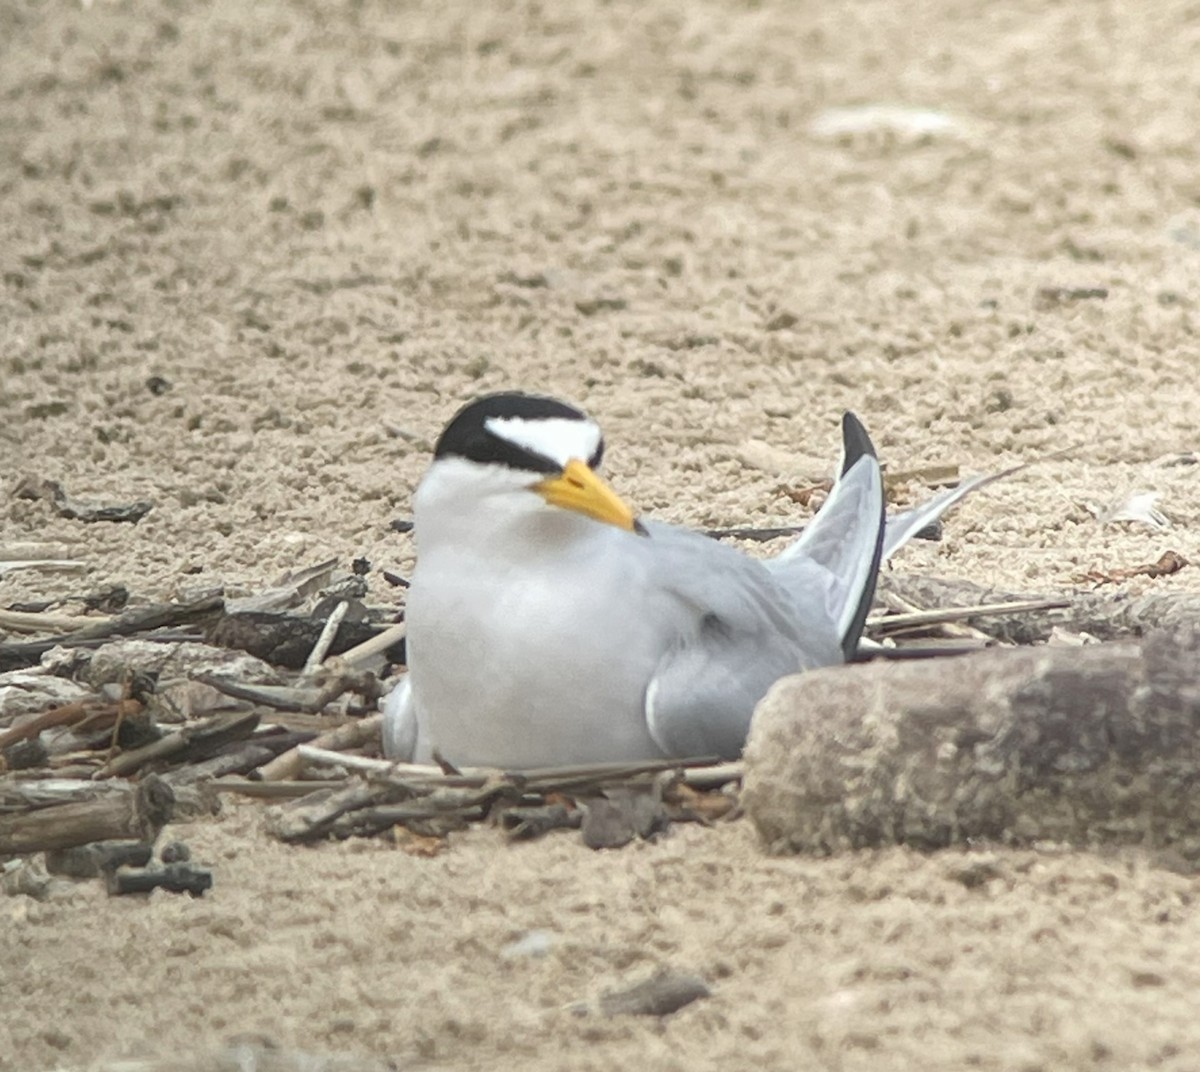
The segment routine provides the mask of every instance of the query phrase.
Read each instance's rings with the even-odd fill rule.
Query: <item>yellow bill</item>
[[[628,531],[637,531],[636,517],[630,508],[611,487],[582,460],[571,459],[560,474],[541,481],[533,487],[549,504],[575,511],[598,521],[614,525]]]

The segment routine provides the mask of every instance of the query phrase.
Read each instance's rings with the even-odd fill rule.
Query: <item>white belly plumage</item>
[[[651,601],[626,560],[620,574],[602,554],[582,573],[572,563],[541,559],[530,574],[491,560],[465,563],[458,556],[449,570],[435,556],[418,567],[408,608],[411,700],[420,730],[417,754],[435,750],[453,764],[527,767],[644,759],[662,754],[649,733],[645,717],[645,692],[662,653],[663,639],[686,629],[686,609],[661,596]],[[625,591],[629,599],[613,602],[613,590]]]

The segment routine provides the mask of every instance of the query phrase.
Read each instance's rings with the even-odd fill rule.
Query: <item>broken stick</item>
[[[334,750],[353,748],[377,740],[383,720],[382,714],[376,714],[341,726],[312,740],[309,745],[316,748]],[[259,773],[263,781],[278,781],[294,778],[303,768],[307,761],[300,748],[307,746],[299,746],[284,753],[261,768]]]
[[[135,785],[129,783],[123,791],[106,793],[94,800],[47,807],[0,817],[0,856],[67,848],[96,841],[127,839],[152,841],[173,815],[175,796],[169,785],[153,775],[148,775]]]

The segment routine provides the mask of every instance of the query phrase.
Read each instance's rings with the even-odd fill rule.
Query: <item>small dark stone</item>
[[[1147,969],[1132,971],[1130,979],[1134,987],[1140,988],[1165,986],[1167,982],[1166,977],[1158,971]]]
[[[145,381],[145,385],[148,391],[155,396],[160,396],[170,391],[173,385],[170,381],[163,377],[158,375],[152,375]]]
[[[988,858],[969,859],[952,866],[948,872],[948,877],[960,883],[967,889],[977,889],[985,887],[989,881],[1001,877],[1004,873],[1000,866],[993,860]]]
[[[530,289],[548,288],[550,284],[549,277],[543,272],[518,273],[509,271],[502,274],[501,281],[521,288]]]
[[[129,716],[122,719],[116,733],[116,740],[122,749],[130,751],[152,743],[163,737],[163,733],[146,713],[137,715]]]
[[[791,312],[785,311],[780,311],[770,318],[765,325],[766,330],[772,332],[789,329],[795,327],[799,322],[799,317]]]
[[[575,302],[576,311],[585,316],[593,316],[600,312],[613,311],[621,311],[627,308],[627,303],[624,299],[613,297],[597,297],[589,299],[581,299]]]
[[[163,864],[183,863],[191,859],[190,849],[185,843],[176,840],[166,843],[162,848],[159,854],[160,859]]]
[[[16,742],[3,750],[2,754],[5,768],[12,771],[41,767],[47,765],[49,760],[48,750],[39,737]]]
[[[661,971],[651,978],[620,990],[603,995],[600,1000],[600,1011],[607,1016],[626,1015],[645,1015],[661,1017],[671,1014],[699,999],[709,997],[711,992],[706,983],[700,977],[668,971]]]
[[[595,849],[623,847],[637,837],[648,839],[667,830],[669,819],[662,802],[652,791],[609,789],[605,795],[587,802],[582,823],[582,838],[588,847]]]
[[[1002,386],[993,390],[985,400],[985,412],[990,413],[999,413],[1006,412],[1016,406],[1016,400],[1011,390]]]

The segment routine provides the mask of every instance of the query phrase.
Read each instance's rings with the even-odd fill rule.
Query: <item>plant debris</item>
[[[1035,303],[1042,308],[1049,308],[1060,305],[1082,301],[1107,299],[1109,293],[1108,288],[1099,286],[1043,286],[1038,288],[1035,294]]]
[[[714,539],[738,539],[757,542],[765,542],[779,538],[795,536],[803,532],[803,526],[781,526],[761,528],[751,527],[719,528],[702,530],[704,535]]]
[[[41,500],[49,502],[58,516],[87,523],[104,522],[120,522],[137,523],[153,508],[154,502],[147,500],[139,500],[133,503],[120,505],[112,504],[107,505],[88,503],[70,496],[57,481],[26,476],[17,484],[14,493],[18,499]]]
[[[1114,568],[1109,570],[1093,569],[1072,578],[1076,583],[1089,583],[1093,585],[1116,584],[1137,577],[1157,578],[1174,574],[1190,564],[1182,554],[1172,550],[1167,550],[1155,562],[1126,568]]]
[[[84,845],[50,851],[45,854],[46,869],[51,873],[76,878],[87,878],[101,876],[121,866],[146,867],[153,855],[153,843],[145,840],[112,840],[92,842]]]
[[[398,825],[423,836],[439,836],[486,818],[494,819],[512,840],[528,839],[555,829],[583,827],[584,840],[591,848],[617,848],[638,837],[650,837],[665,830],[670,821],[710,821],[708,816],[728,815],[731,808],[696,809],[693,798],[685,808],[668,806],[669,788],[707,770],[700,782],[708,791],[693,790],[694,797],[716,793],[741,779],[740,764],[713,765],[711,760],[658,761],[641,764],[607,764],[517,772],[484,769],[448,772],[435,768],[332,754],[313,746],[302,746],[296,751],[309,763],[324,764],[343,759],[357,773],[279,806],[272,814],[268,828],[280,841],[301,842],[376,834]],[[252,784],[217,786],[235,792],[256,791]]]
[[[119,895],[146,893],[159,888],[172,892],[185,892],[198,897],[213,886],[212,872],[187,862],[178,862],[159,866],[141,867],[121,866],[107,873],[107,889],[110,894]]]

